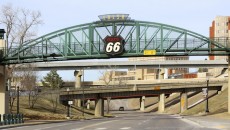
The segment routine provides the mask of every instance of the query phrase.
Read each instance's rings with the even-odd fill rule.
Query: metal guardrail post
[[[24,118],[23,114],[18,114],[18,123],[24,123],[24,119],[22,118]]]
[[[17,124],[19,123],[19,118],[18,114],[15,114],[14,117],[16,125]]]
[[[24,115],[22,114],[21,113],[22,123],[24,123]]]
[[[7,114],[7,118],[8,119],[7,122],[8,120],[8,124],[12,124],[11,121],[11,114]]]
[[[9,124],[8,123],[7,116],[7,114],[4,114],[3,117],[4,126],[5,125]]]
[[[2,122],[3,124],[2,119],[2,115],[0,113],[0,125],[3,125]]]
[[[19,123],[22,123],[21,116],[20,114],[17,114],[18,116]]]

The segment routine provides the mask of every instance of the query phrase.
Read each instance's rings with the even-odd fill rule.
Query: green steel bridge
[[[26,63],[35,62],[58,61],[73,60],[103,58],[103,59],[112,58],[134,57],[143,56],[202,56],[215,55],[226,56],[230,54],[230,48],[228,47],[229,41],[227,38],[221,39],[211,39],[200,34],[188,30],[173,26],[159,23],[131,20],[125,19],[127,20],[118,20],[98,21],[74,26],[66,28],[53,32],[32,40],[28,41],[21,45],[15,46],[10,49],[6,49],[0,63],[5,64],[9,64]],[[117,49],[115,43],[105,47],[105,38],[108,36],[119,36],[123,38],[123,48],[122,53],[118,55],[109,55],[105,53],[105,48],[109,50]]]

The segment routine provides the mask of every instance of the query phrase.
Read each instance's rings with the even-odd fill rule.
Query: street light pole
[[[82,107],[83,111],[82,110],[82,115],[84,118],[84,114],[85,100],[85,96],[84,89],[84,85],[82,86],[83,92],[83,102],[82,100],[83,103]],[[83,70],[83,74],[82,72],[83,78],[83,84],[84,82],[84,68]]]
[[[207,82],[207,85],[206,94],[207,92],[206,97],[206,108],[205,112],[208,113],[209,113],[208,100],[208,90],[209,82],[209,78],[206,78]]]
[[[69,88],[67,88],[67,94],[68,98],[67,105],[67,119],[70,119],[70,110],[69,97]]]
[[[17,86],[17,114],[19,114],[19,86]]]

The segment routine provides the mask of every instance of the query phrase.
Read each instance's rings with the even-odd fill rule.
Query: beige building
[[[104,80],[105,82],[120,81],[120,82],[123,81],[123,82],[129,80],[147,80],[158,79],[160,66],[159,65],[159,69],[154,68],[136,68],[134,64],[133,68],[129,69],[127,70],[129,71],[118,71],[114,70],[108,71],[103,74],[102,75],[99,80],[102,81]],[[187,56],[172,56],[168,57],[137,57],[127,59],[130,61],[157,61],[176,60],[189,60],[189,57]],[[187,68],[171,68],[169,69],[165,69],[166,71],[166,75],[179,74],[185,74],[189,72],[189,69]],[[169,76],[165,76],[166,79]]]
[[[216,16],[214,20],[213,19],[212,24],[209,31],[210,37],[212,39],[214,39],[220,43],[225,46],[229,46],[230,42],[229,44],[230,32],[230,16]],[[210,56],[209,59],[212,60],[218,60],[222,59],[226,60],[228,58],[225,56]]]
[[[230,44],[230,16],[216,16],[214,20],[212,21],[212,25],[210,26],[209,31],[210,38],[215,40],[219,42],[221,44],[225,46],[229,46]],[[212,68],[214,69],[209,69],[209,72],[214,76],[218,76],[222,74],[224,72],[222,68]],[[228,60],[228,57],[226,56],[209,56],[209,60]]]
[[[159,70],[161,68],[159,65],[159,69],[158,69],[154,68],[150,68],[134,69],[136,68],[130,69],[128,71],[128,75],[133,76],[137,79],[135,80],[145,80],[158,79],[159,75]],[[158,61],[175,60],[189,60],[189,57],[187,56],[171,56],[169,57],[141,57],[129,58],[129,61]],[[168,77],[167,75],[177,74],[181,74],[188,73],[189,72],[188,68],[170,68],[165,70],[166,75],[166,79]]]

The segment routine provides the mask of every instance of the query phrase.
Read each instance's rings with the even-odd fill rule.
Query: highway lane
[[[162,115],[151,113],[127,112],[129,113],[120,112],[122,113],[116,113],[117,116],[114,118],[106,118],[89,120],[75,121],[71,121],[59,123],[46,124],[40,125],[29,126],[25,126],[13,128],[9,128],[8,130],[214,130],[216,129],[206,128],[192,121],[183,118],[177,115]]]

